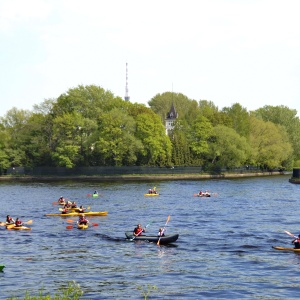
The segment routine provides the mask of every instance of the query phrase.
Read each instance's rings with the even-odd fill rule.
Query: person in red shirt
[[[15,226],[19,227],[23,226],[23,222],[18,218],[16,218],[15,225]]]
[[[78,218],[80,219],[76,222],[80,225],[86,225],[90,222],[85,218],[85,215],[82,215]]]
[[[145,233],[145,229],[143,228],[142,228],[141,224],[138,224],[136,228],[134,229],[133,234],[135,236],[143,235],[142,234],[144,231]]]
[[[294,243],[295,249],[299,249],[300,247],[300,233],[297,238],[296,238],[292,241],[293,245]]]

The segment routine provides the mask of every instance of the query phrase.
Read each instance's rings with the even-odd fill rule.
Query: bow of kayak
[[[4,265],[0,265],[0,272],[2,272],[5,266]]]
[[[277,246],[272,246],[272,248],[276,250],[286,251],[299,252],[300,254],[300,248],[288,248]]]
[[[79,224],[78,223],[77,228],[83,230],[88,228],[89,227],[88,224]]]

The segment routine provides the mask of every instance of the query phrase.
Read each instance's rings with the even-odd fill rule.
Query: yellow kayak
[[[54,216],[69,217],[85,215],[88,216],[105,216],[109,213],[107,211],[99,212],[93,212],[89,211],[91,212],[77,213],[79,212],[62,213],[55,213],[45,214],[45,216]]]
[[[7,229],[20,230],[31,230],[31,228],[24,226],[16,226],[13,224],[11,225],[7,225],[6,227]]]
[[[81,230],[86,229],[88,228],[88,224],[77,224],[77,228],[79,229],[83,229]]]
[[[157,193],[150,193],[152,194],[146,193],[148,194],[144,194],[144,196],[159,196],[159,194]]]
[[[300,252],[300,248],[288,248],[277,246],[272,246],[273,249],[284,251],[287,251]]]

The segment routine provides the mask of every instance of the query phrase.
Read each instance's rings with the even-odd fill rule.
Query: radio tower
[[[127,101],[131,100],[130,99],[128,92],[128,65],[126,62],[126,80],[125,95],[124,100]]]

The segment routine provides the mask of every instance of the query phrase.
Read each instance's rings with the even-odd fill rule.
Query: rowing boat
[[[61,213],[55,213],[45,214],[45,216],[53,216],[70,217],[74,217],[83,215],[90,216],[105,216],[109,213],[107,211],[99,212],[93,212],[89,211],[91,212],[78,213],[80,212]]]
[[[5,266],[4,265],[0,265],[0,272],[2,272]]]
[[[150,242],[157,243],[160,238],[160,244],[167,244],[175,242],[178,239],[179,235],[180,234],[166,235],[161,237],[157,236],[151,236],[143,235],[135,236],[134,237],[133,232],[125,232],[126,239],[136,241],[145,241]]]
[[[144,194],[144,196],[159,196],[159,194],[157,193],[148,193]]]
[[[300,249],[298,248],[288,248],[277,246],[272,246],[273,249],[284,251],[287,251],[300,252]]]

